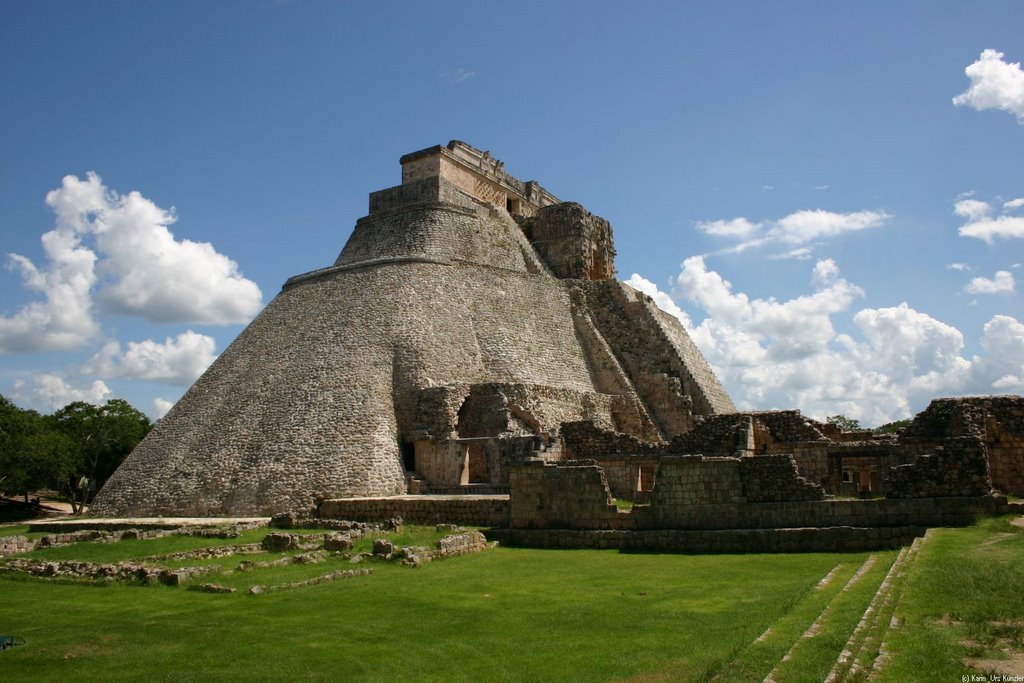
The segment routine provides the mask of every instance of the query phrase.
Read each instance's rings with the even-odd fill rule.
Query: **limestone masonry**
[[[402,185],[370,194],[369,215],[360,219],[333,266],[294,277],[157,425],[101,490],[90,512],[99,515],[251,515],[306,509],[325,499],[424,493],[507,493],[512,470],[526,462],[556,462],[563,459],[562,424],[584,422],[592,430],[649,445],[662,444],[736,408],[679,321],[655,307],[651,299],[615,279],[612,226],[575,203],[564,203],[534,181],[523,182],[506,173],[500,161],[460,141],[402,156]]]

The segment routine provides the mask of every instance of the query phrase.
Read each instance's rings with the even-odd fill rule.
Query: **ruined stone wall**
[[[800,478],[790,456],[776,455],[741,458],[711,458],[700,456],[665,456],[660,459],[651,501],[652,526],[659,528],[685,528],[695,509],[713,508],[724,505],[824,500],[824,492],[820,487]]]
[[[649,503],[658,465],[658,456],[652,455],[637,455],[607,458],[602,458],[599,463],[605,475],[612,496],[617,499],[639,503]]]
[[[570,528],[597,529],[614,528],[620,514],[613,503],[602,470],[591,461],[570,461],[554,466],[538,463],[528,463],[513,467],[511,474],[511,526],[515,528]]]
[[[684,456],[661,458],[650,506],[636,506],[629,512],[615,511],[603,472],[597,464],[574,460],[569,466],[532,463],[513,468],[510,524],[513,529],[668,530],[730,530],[846,527],[869,528],[959,526],[973,523],[980,516],[998,514],[1006,508],[1006,499],[988,495],[930,498],[847,500],[824,500],[822,489],[799,478],[791,461],[782,456],[760,456],[739,459]]]
[[[933,400],[926,410],[916,416],[910,426],[900,435],[899,442],[911,456],[930,452],[943,445],[948,437],[976,436],[983,440],[989,464],[989,473],[992,487],[1000,491],[1020,496],[1024,494],[1024,396],[981,396],[979,397],[945,398]]]
[[[659,455],[665,453],[664,444],[646,441],[631,435],[604,429],[590,421],[565,422],[561,427],[561,436],[564,449],[568,457],[576,459],[594,459],[600,461],[607,459],[630,455]]]
[[[975,435],[945,438],[940,446],[934,446],[930,443],[918,445],[929,451],[918,455],[910,463],[894,467],[889,471],[886,496],[890,498],[928,498],[952,496],[964,497],[987,495],[992,489],[987,456],[983,440]],[[906,444],[907,449],[913,444]]]

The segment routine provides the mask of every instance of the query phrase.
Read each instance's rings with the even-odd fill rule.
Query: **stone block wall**
[[[592,461],[569,461],[555,466],[538,462],[519,465],[512,469],[510,478],[511,490],[511,526],[515,528],[561,528],[596,529],[617,528],[620,515],[613,502],[602,470]]]
[[[793,458],[787,454],[739,458],[739,466],[743,497],[749,503],[824,500],[825,493],[822,487],[800,476]]]
[[[660,514],[669,509],[681,506],[702,505],[744,502],[744,498],[739,459],[696,456],[665,456],[660,459],[653,492],[652,505]]]

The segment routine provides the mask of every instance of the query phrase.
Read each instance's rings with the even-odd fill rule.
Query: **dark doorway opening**
[[[415,444],[412,442],[402,442],[400,445],[400,449],[404,468],[408,473],[416,470],[415,454]]]

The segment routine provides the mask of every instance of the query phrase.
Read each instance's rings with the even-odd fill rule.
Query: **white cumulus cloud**
[[[95,380],[85,386],[72,384],[54,373],[42,373],[32,377],[29,382],[20,379],[15,381],[12,399],[19,404],[46,413],[59,409],[73,402],[82,401],[98,405],[105,403],[112,396],[112,392],[102,380]]]
[[[163,344],[150,340],[128,343],[125,351],[117,341],[110,341],[81,368],[81,373],[112,378],[126,378],[161,381],[180,386],[187,386],[194,382],[209,366],[215,359],[215,341],[212,337],[190,331],[179,334],[176,338],[167,338]]]
[[[990,211],[990,207],[988,203],[980,200],[972,199],[963,199],[955,203],[954,208],[954,213],[959,216],[967,218],[970,220],[978,220],[989,215]]]
[[[682,324],[687,328],[690,324],[690,320],[688,316],[672,299],[670,295],[660,290],[656,284],[634,272],[629,279],[624,282],[635,289],[651,297],[657,306],[662,310],[678,318]]]
[[[174,405],[174,403],[162,398],[158,397],[153,399],[153,405],[154,409],[152,415],[156,419],[160,419],[166,415]]]
[[[708,268],[702,256],[685,259],[673,291],[676,301],[688,301],[694,321],[698,310],[705,316],[699,323],[686,322],[687,329],[741,409],[799,408],[806,414],[820,418],[841,412],[870,426],[908,417],[936,396],[1021,391],[1024,374],[1024,325],[1009,316],[994,316],[985,328],[980,340],[983,355],[965,358],[962,332],[904,303],[890,307],[851,310],[862,289],[842,278],[838,265],[831,259],[818,260],[810,272],[811,292],[785,301],[755,298],[736,290],[722,275]],[[838,333],[833,324],[841,319],[851,321],[853,333]]]
[[[1019,123],[1024,124],[1024,73],[1019,62],[1009,63],[1003,61],[1003,53],[990,49],[985,49],[976,61],[964,69],[971,82],[970,87],[963,93],[953,98],[953,104],[957,106],[968,106],[979,111],[990,109],[1002,110],[1015,115]]]
[[[1019,208],[1024,206],[1024,197],[1020,197],[1022,198],[1018,198],[1004,202],[1003,206],[1004,210],[1011,210]]]
[[[98,175],[89,172],[84,180],[72,175],[64,177],[61,187],[48,193],[45,200],[56,215],[55,228],[41,236],[47,264],[38,266],[25,256],[8,254],[8,266],[20,273],[26,287],[43,295],[43,300],[28,303],[11,316],[0,317],[0,351],[63,350],[75,349],[99,337],[94,301],[101,303],[109,310],[158,322],[186,322],[223,324],[247,322],[262,306],[262,295],[257,284],[241,276],[236,263],[216,251],[210,243],[177,240],[168,228],[176,219],[172,211],[166,211],[136,192],[120,195],[104,186]]]
[[[49,264],[44,268],[38,268],[28,258],[15,254],[8,254],[8,267],[19,272],[26,287],[43,295],[44,300],[32,302],[22,307],[12,316],[0,316],[0,351],[34,351],[67,350],[76,348],[96,338],[99,333],[99,326],[93,316],[90,292],[96,281],[95,268],[96,254],[82,245],[80,231],[72,224],[59,223],[55,229],[43,235],[42,244]]]
[[[1008,292],[1013,292],[1015,287],[1015,280],[1012,274],[1007,271],[997,271],[992,279],[981,277],[976,277],[971,280],[965,288],[965,291],[972,294],[994,294]]]

